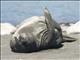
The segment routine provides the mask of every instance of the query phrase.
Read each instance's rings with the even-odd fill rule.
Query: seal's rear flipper
[[[71,37],[64,35],[63,36],[63,42],[73,42],[77,40],[76,38]]]

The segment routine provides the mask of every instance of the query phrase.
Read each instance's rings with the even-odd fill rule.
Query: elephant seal
[[[18,26],[18,28],[13,35],[13,37],[11,38],[13,38],[10,42],[10,46],[12,51],[17,52],[31,52],[40,50],[45,49],[56,47],[60,45],[63,39],[62,35],[62,31],[58,23],[53,20],[52,17],[47,8],[45,8],[44,11],[44,16],[38,17],[36,17],[36,16],[29,19],[25,21]]]

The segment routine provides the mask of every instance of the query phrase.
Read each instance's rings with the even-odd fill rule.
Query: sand
[[[15,53],[10,50],[10,48],[9,44],[11,39],[11,35],[3,36],[1,36],[1,60],[80,60],[80,51],[79,53],[80,48],[79,50],[80,44],[80,34],[77,34],[73,35],[68,35],[73,37],[76,38],[77,38],[77,40],[73,42],[67,42],[63,43],[63,46],[61,48],[57,49],[51,49],[43,50],[38,52],[28,53]]]

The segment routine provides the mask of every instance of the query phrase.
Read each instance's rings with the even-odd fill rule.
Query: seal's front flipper
[[[54,27],[52,23],[53,21],[52,22],[52,17],[50,13],[46,7],[44,10],[45,21],[48,29],[50,30],[54,30]]]

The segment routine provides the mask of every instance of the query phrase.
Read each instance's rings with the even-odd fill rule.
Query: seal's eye
[[[20,34],[19,39],[19,40],[23,40],[23,38]]]
[[[19,39],[21,42],[25,42],[26,40],[26,34],[25,33],[21,33],[19,37]]]
[[[27,46],[27,44],[26,35],[22,34],[20,34],[19,39],[19,43],[20,41],[22,45]]]

